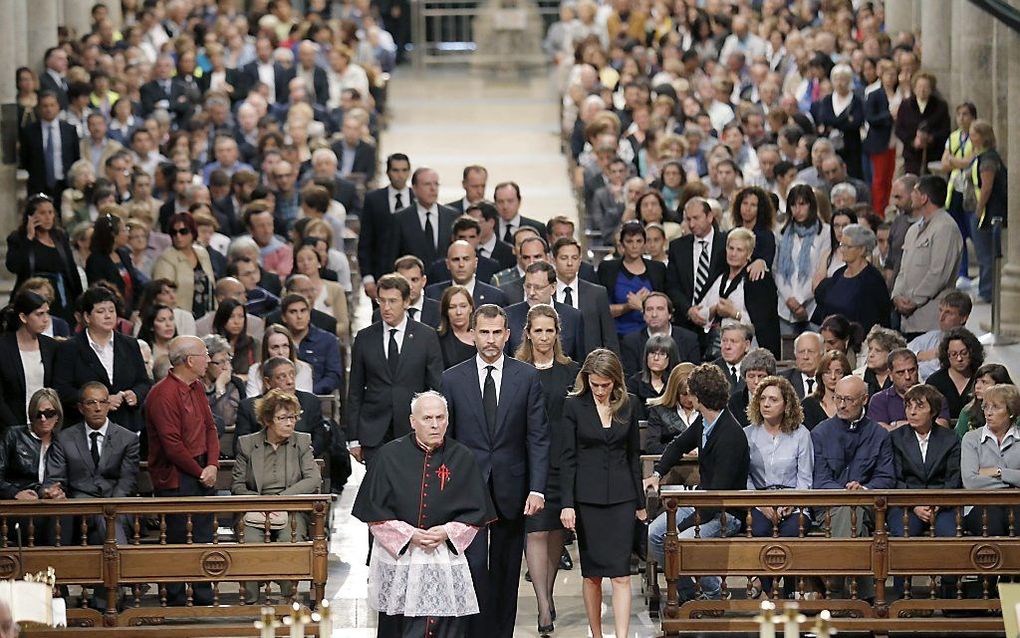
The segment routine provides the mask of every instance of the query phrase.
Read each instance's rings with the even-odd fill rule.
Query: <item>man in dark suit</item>
[[[641,371],[645,345],[650,337],[657,335],[669,335],[676,344],[681,362],[701,363],[701,352],[697,335],[689,330],[673,324],[673,304],[665,293],[653,292],[646,297],[642,305],[646,329],[633,332],[625,336],[620,342],[621,352],[621,363],[627,376]]]
[[[311,434],[314,455],[319,459],[329,451],[329,433],[323,426],[323,417],[319,399],[313,394],[296,389],[296,369],[293,362],[283,357],[272,357],[263,364],[260,371],[263,377],[263,388],[266,393],[274,389],[279,389],[296,396],[301,406],[301,412],[295,427],[296,431]],[[256,418],[255,403],[259,397],[248,397],[239,404],[233,442],[232,452],[237,450],[237,442],[240,437],[261,430],[262,426]]]
[[[359,197],[357,184],[343,177],[339,174],[337,157],[330,148],[320,148],[313,151],[311,159],[312,171],[304,171],[304,176],[300,179],[299,186],[303,188],[313,182],[329,189],[332,199],[342,203],[349,215],[354,214],[361,215],[362,206],[363,204]]]
[[[30,194],[46,193],[59,203],[71,165],[80,158],[80,142],[74,126],[58,119],[61,111],[57,95],[50,92],[44,92],[39,95],[37,112],[39,119],[22,129],[20,133],[20,164],[28,173],[27,189]]]
[[[644,483],[645,489],[658,490],[660,478],[668,473],[686,453],[697,450],[701,490],[746,490],[749,465],[749,445],[741,427],[726,407],[730,397],[730,386],[719,369],[711,364],[702,364],[693,370],[688,379],[688,387],[695,400],[695,408],[702,416],[666,447],[652,474]],[[724,530],[722,513],[719,509],[702,508],[696,513],[694,508],[683,507],[676,510],[677,529],[681,538],[729,536],[737,532],[741,524],[740,517],[726,511]],[[662,565],[664,560],[664,542],[667,531],[665,511],[649,525],[648,552]],[[721,592],[721,579],[712,575],[699,578],[702,596],[708,599],[719,599]],[[694,598],[693,579],[684,578],[678,584],[682,601]]]
[[[584,361],[585,354],[584,322],[580,311],[570,306],[554,301],[553,295],[556,289],[556,272],[552,264],[542,261],[531,264],[526,271],[524,288],[526,297],[525,301],[509,306],[506,310],[510,335],[507,346],[507,354],[512,356],[524,339],[524,332],[530,308],[539,304],[552,305],[559,315],[560,331],[560,340],[564,353],[575,361]]]
[[[504,348],[509,337],[506,313],[496,305],[485,305],[475,309],[471,323],[478,355],[445,371],[442,376],[442,392],[448,402],[450,418],[450,435],[474,452],[499,518],[480,531],[466,552],[481,613],[469,619],[469,635],[512,638],[516,618],[520,570],[525,538],[525,517],[539,513],[544,506],[550,440],[544,399],[537,371],[533,366],[504,356]]]
[[[516,262],[513,246],[500,240],[496,235],[495,229],[498,225],[499,215],[496,207],[485,201],[471,205],[464,212],[479,221],[480,227],[478,250],[480,256],[492,259],[499,264],[500,269],[512,268]]]
[[[338,159],[341,175],[347,177],[353,173],[364,175],[366,183],[372,183],[375,176],[377,151],[375,145],[365,141],[365,126],[359,117],[347,114],[344,118],[341,127],[341,138],[332,144],[332,148]]]
[[[518,303],[524,300],[523,280],[527,267],[533,263],[548,260],[548,246],[544,239],[538,236],[532,228],[527,227],[519,230],[515,233],[516,247],[515,251],[517,263],[513,268],[502,271],[493,276],[492,283],[505,293],[509,304]]]
[[[373,300],[376,294],[375,280],[391,271],[395,258],[389,245],[393,238],[393,217],[395,213],[414,203],[414,194],[408,186],[408,180],[410,176],[410,159],[400,152],[387,156],[386,169],[389,185],[366,194],[360,217],[360,228],[358,246],[358,258],[366,295]]]
[[[468,165],[463,170],[463,175],[462,184],[465,194],[463,198],[448,203],[445,205],[455,210],[459,214],[465,214],[470,207],[484,200],[488,174],[486,169],[482,166],[478,165]]]
[[[273,99],[276,103],[284,103],[288,101],[288,83],[294,73],[293,69],[287,69],[273,59],[273,53],[275,46],[269,37],[261,36],[256,39],[256,60],[244,65],[242,72],[245,79],[242,97],[246,97],[253,88],[260,83],[266,84]]]
[[[743,382],[740,376],[740,365],[744,357],[750,351],[754,336],[754,328],[744,324],[730,324],[720,329],[720,356],[712,362],[721,369],[734,389]]]
[[[550,219],[546,222],[547,236],[547,242],[551,248],[559,239],[573,239],[575,234],[575,225],[573,220],[561,214]],[[579,263],[578,270],[578,277],[583,280],[595,284],[599,284],[599,280],[595,269],[593,265],[582,258]]]
[[[452,279],[429,285],[425,290],[425,295],[436,300],[441,300],[443,292],[452,285],[458,285],[466,287],[471,294],[476,308],[486,303],[502,306],[507,305],[507,300],[503,292],[497,288],[484,283],[476,276],[476,272],[478,261],[477,254],[467,241],[460,240],[452,243],[447,250],[446,264]]]
[[[546,240],[546,230],[545,225],[538,221],[524,216],[520,214],[521,199],[520,186],[514,182],[504,182],[497,185],[494,191],[494,202],[500,218],[496,237],[507,243],[512,243],[516,230],[523,226],[528,226],[534,228],[542,238]]]
[[[64,404],[65,419],[74,420],[80,416],[77,409],[81,399],[80,389],[89,381],[100,381],[110,390],[111,419],[133,432],[140,433],[145,423],[141,407],[152,385],[136,339],[115,331],[117,320],[116,298],[108,289],[94,286],[84,293],[79,307],[85,324],[85,329],[62,344],[57,352],[53,383]]]
[[[397,259],[394,265],[394,271],[409,281],[411,292],[410,303],[407,310],[407,314],[410,319],[417,321],[437,330],[440,322],[440,302],[425,295],[424,289],[428,279],[423,272],[423,266],[420,259],[412,255],[407,255]],[[376,307],[372,316],[372,324],[381,320],[380,309]]]
[[[68,82],[66,78],[66,73],[68,69],[68,56],[63,47],[52,47],[46,50],[44,57],[45,68],[40,77],[40,92],[52,92],[56,95],[61,109],[66,109],[68,105]]]
[[[476,219],[468,215],[462,215],[453,222],[451,233],[451,242],[462,241],[468,242],[476,253],[477,261],[476,276],[483,282],[488,283],[493,275],[501,269],[499,265],[495,260],[482,256],[479,249],[479,240],[481,225]],[[435,282],[451,280],[452,276],[445,258],[439,258],[430,265],[427,275],[429,279]]]
[[[582,251],[580,243],[571,237],[556,239],[552,248],[552,256],[557,275],[555,298],[558,303],[575,308],[580,311],[583,317],[584,333],[584,352],[580,360],[594,349],[605,347],[619,354],[621,345],[610,313],[607,290],[600,285],[591,283],[579,278]]]
[[[173,77],[174,71],[174,61],[170,56],[162,55],[157,61],[154,67],[152,79],[140,88],[140,94],[142,113],[146,117],[152,114],[157,108],[166,110],[176,122],[181,123],[189,120],[193,111],[193,106],[191,90],[183,81]]]
[[[388,274],[378,281],[378,296],[381,320],[358,332],[352,348],[350,380],[346,404],[347,414],[347,437],[351,455],[357,460],[368,463],[381,446],[410,432],[410,402],[416,393],[439,387],[443,364],[438,338],[433,329],[406,316],[411,293],[409,283],[400,275]]]
[[[299,273],[290,275],[287,279],[283,295],[298,294],[310,299],[314,299],[316,294],[314,286],[309,278],[305,275]],[[336,318],[312,307],[310,315],[311,325],[332,335],[337,334]],[[278,307],[264,316],[264,325],[268,326],[276,324],[283,325],[282,310]]]
[[[301,40],[297,48],[297,63],[294,67],[294,76],[303,78],[314,103],[324,106],[329,98],[329,83],[325,69],[315,63],[319,52],[319,45],[311,40]]]
[[[800,400],[811,395],[815,388],[817,367],[824,350],[824,342],[820,334],[812,331],[807,331],[800,334],[794,341],[796,367],[782,370],[778,373],[789,380]]]
[[[688,310],[700,302],[710,285],[726,269],[725,252],[725,234],[716,229],[714,214],[708,202],[702,198],[694,197],[685,205],[684,217],[692,233],[671,241],[669,246],[666,284],[681,325],[696,331],[704,325],[704,320]],[[703,352],[706,344],[702,341]]]
[[[416,202],[397,213],[392,230],[395,236],[394,248],[390,255],[390,264],[399,256],[409,254],[417,256],[425,263],[430,264],[440,255],[445,253],[449,245],[451,228],[456,215],[453,211],[437,203],[439,180],[438,174],[433,170],[422,166],[413,173],[411,182]]]

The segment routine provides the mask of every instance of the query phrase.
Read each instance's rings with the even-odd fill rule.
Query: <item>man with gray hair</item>
[[[203,341],[195,336],[178,336],[169,343],[169,358],[172,367],[168,375],[154,386],[146,398],[144,406],[148,446],[148,468],[156,496],[210,496],[215,494],[220,450],[218,434],[202,381],[211,358]],[[166,518],[167,543],[175,544],[212,542],[214,531],[212,515],[168,514]],[[176,607],[192,603],[197,606],[211,605],[213,601],[211,585],[207,583],[192,583],[193,597],[187,600],[184,583],[166,583],[167,603]]]
[[[747,427],[750,423],[746,413],[750,400],[760,383],[767,377],[777,375],[777,363],[773,354],[765,348],[757,348],[747,353],[740,364],[740,375],[744,383],[735,386],[731,394],[727,407],[742,427]]]
[[[811,395],[815,388],[816,373],[819,361],[824,351],[824,341],[819,333],[811,331],[805,331],[794,340],[795,362],[795,367],[782,370],[779,374],[789,380],[800,400]]]

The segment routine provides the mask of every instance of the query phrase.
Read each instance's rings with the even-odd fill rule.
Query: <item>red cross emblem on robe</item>
[[[440,488],[442,492],[445,488],[445,484],[451,475],[450,471],[446,465],[442,464],[436,471],[436,475],[440,481]]]

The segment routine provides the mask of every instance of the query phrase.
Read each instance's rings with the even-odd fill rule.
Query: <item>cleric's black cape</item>
[[[496,518],[494,508],[474,456],[465,446],[447,437],[439,447],[430,452],[420,447],[413,432],[383,446],[373,458],[357,495],[352,512],[355,517],[367,523],[400,520],[422,529],[453,522],[482,527]]]

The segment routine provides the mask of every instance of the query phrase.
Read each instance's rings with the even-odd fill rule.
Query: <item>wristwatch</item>
[[[1002,475],[1002,469],[1001,467],[996,469],[995,478],[1000,479],[1001,479]]]
[[[659,479],[661,478],[661,474],[657,471],[653,471],[651,475],[654,478]]]

